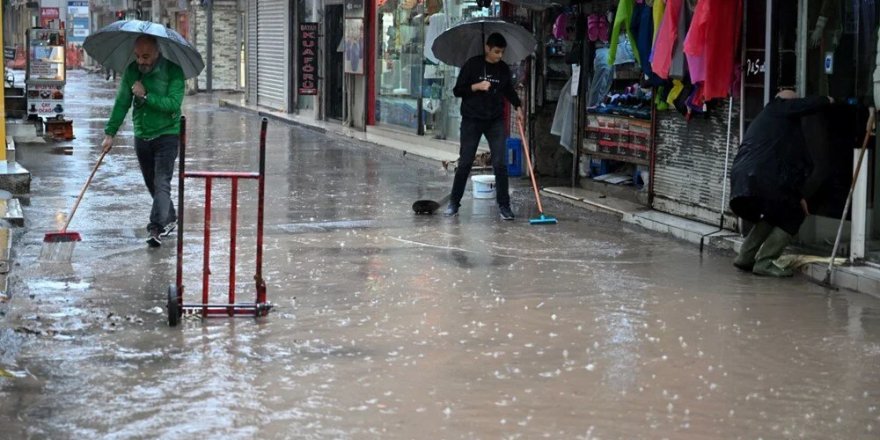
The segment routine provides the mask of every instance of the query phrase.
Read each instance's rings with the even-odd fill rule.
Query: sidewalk
[[[402,151],[406,154],[412,154],[419,157],[440,162],[446,164],[456,162],[458,158],[458,151],[459,147],[457,142],[434,139],[378,126],[370,126],[366,132],[344,126],[335,121],[319,121],[312,118],[290,113],[284,113],[246,104],[244,100],[244,95],[237,95],[219,99],[219,105],[253,113],[280,121],[290,123],[324,133],[331,133],[371,143],[381,147],[386,147]]]
[[[739,234],[713,226],[653,210],[643,205],[584,189],[564,187],[550,187],[542,189],[542,195],[587,210],[611,213],[620,217],[621,221],[675,237],[698,245],[737,253],[743,240]],[[440,161],[445,166],[458,160],[458,143],[437,140],[371,125],[366,132],[344,127],[337,122],[318,121],[297,115],[273,111],[245,104],[243,95],[220,98],[220,106],[233,108],[327,133],[331,133],[353,138],[380,146],[398,150],[429,160]],[[880,297],[880,268],[868,266],[842,266],[835,269],[832,281],[833,286]],[[824,280],[827,266],[814,262],[801,268],[802,274],[818,282]]]

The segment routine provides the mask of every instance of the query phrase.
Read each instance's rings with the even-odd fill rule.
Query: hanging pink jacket
[[[684,43],[684,52],[686,56],[688,69],[692,83],[697,83],[705,81],[706,77],[706,48],[709,30],[709,14],[711,5],[709,0],[698,1],[690,26],[687,31]],[[730,3],[734,3],[734,1],[728,0],[721,0]]]
[[[743,8],[742,0],[700,0],[697,4],[696,10],[684,44],[684,51],[686,55],[692,82],[705,82],[702,92],[705,100],[728,97],[734,78],[734,66],[738,58],[737,49],[739,45]]]
[[[653,50],[652,69],[659,77],[666,79],[669,77],[669,73],[672,63],[673,52],[678,38],[678,24],[683,0],[667,0],[661,26],[657,34]]]

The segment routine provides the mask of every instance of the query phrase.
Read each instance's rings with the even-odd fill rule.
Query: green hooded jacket
[[[185,89],[185,79],[182,69],[177,65],[160,56],[153,70],[141,75],[136,62],[132,62],[123,74],[111,115],[104,131],[106,135],[115,136],[127,115],[129,107],[133,107],[132,115],[135,137],[140,139],[149,140],[168,134],[179,135],[181,110]],[[140,79],[147,93],[146,100],[135,99],[131,89],[134,83]]]

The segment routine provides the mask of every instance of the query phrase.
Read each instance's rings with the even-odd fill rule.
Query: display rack
[[[26,86],[27,108],[28,118],[45,121],[47,133],[57,138],[73,139],[71,122],[63,119],[66,78],[66,44],[65,29],[60,29],[32,28],[27,30],[27,61],[25,82]]]
[[[566,46],[563,41],[553,40],[545,46],[545,60],[543,64],[544,70],[542,75],[544,80],[544,101],[551,102],[557,102],[562,89],[571,76],[570,67],[566,62]]]

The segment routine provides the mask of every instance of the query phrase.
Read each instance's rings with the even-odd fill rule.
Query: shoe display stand
[[[48,28],[32,28],[27,30],[27,34],[25,92],[27,101],[26,109],[29,120],[45,122],[45,135],[58,140],[73,140],[72,122],[64,119],[64,106],[66,75],[66,38],[64,26],[53,21]]]

